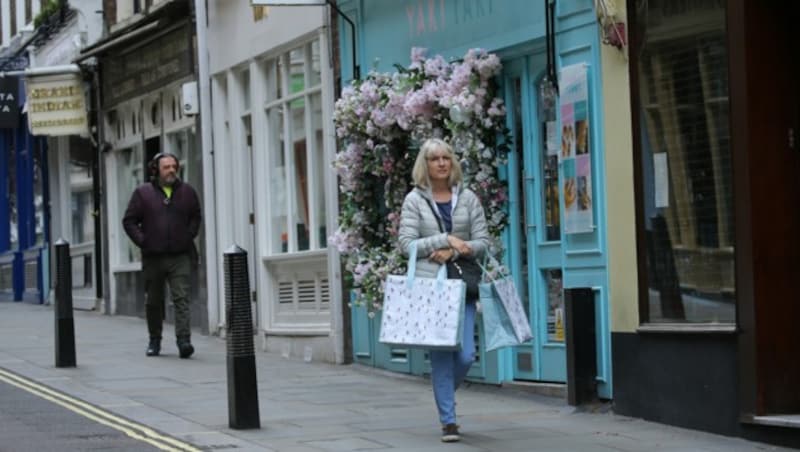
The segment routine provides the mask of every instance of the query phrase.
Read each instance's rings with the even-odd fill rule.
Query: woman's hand
[[[453,235],[448,235],[448,242],[451,248],[455,249],[459,254],[464,255],[471,255],[472,251],[471,247],[463,240]]]
[[[439,249],[434,251],[429,257],[429,259],[441,264],[445,263],[453,257],[454,253],[452,249],[447,248],[445,249]]]

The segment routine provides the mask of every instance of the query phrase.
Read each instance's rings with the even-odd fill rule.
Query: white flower
[[[450,107],[449,111],[449,115],[450,119],[456,123],[463,124],[467,123],[469,121],[469,117],[468,113],[463,110],[458,104],[455,104]]]

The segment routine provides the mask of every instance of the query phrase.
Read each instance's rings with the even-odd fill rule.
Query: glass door
[[[564,382],[566,378],[566,358],[564,340],[562,230],[559,184],[557,112],[555,102],[548,102],[539,95],[541,78],[545,71],[545,54],[539,53],[506,62],[505,92],[508,109],[508,123],[513,139],[512,152],[509,156],[508,171],[511,221],[507,237],[508,261],[529,316],[534,337],[531,342],[515,348],[513,352],[513,379]]]

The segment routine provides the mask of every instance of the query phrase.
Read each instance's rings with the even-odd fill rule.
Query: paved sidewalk
[[[233,430],[228,427],[228,416],[225,342],[219,338],[193,334],[197,354],[190,360],[178,359],[170,326],[165,326],[162,357],[145,358],[146,328],[143,320],[130,317],[110,317],[91,312],[75,311],[77,368],[54,368],[53,307],[3,301],[0,305],[0,367],[207,450],[306,452],[329,451],[580,451],[789,451],[777,447],[672,427],[611,414],[579,413],[560,400],[492,386],[472,385],[458,392],[458,413],[464,436],[459,444],[441,444],[432,394],[428,380],[393,376],[359,366],[339,366],[290,360],[274,354],[257,353],[257,359],[261,430]]]

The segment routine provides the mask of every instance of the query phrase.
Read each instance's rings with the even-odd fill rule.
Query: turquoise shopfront
[[[605,189],[602,102],[598,27],[592,0],[560,0],[555,2],[555,68],[563,76],[578,74],[576,90],[562,91],[561,105],[540,105],[539,84],[546,71],[545,2],[525,0],[355,0],[339,2],[340,9],[356,23],[356,61],[363,74],[372,69],[384,72],[394,70],[394,64],[408,65],[412,47],[427,48],[429,56],[439,54],[449,59],[462,57],[470,48],[481,48],[497,54],[503,62],[503,75],[498,79],[507,105],[507,123],[513,138],[512,151],[502,172],[508,185],[510,223],[503,236],[506,249],[505,257],[528,308],[534,339],[523,346],[486,353],[478,340],[479,357],[469,376],[472,380],[493,383],[508,381],[566,382],[566,353],[563,317],[563,289],[575,287],[591,288],[595,299],[598,396],[611,399],[611,371],[605,204]],[[377,342],[379,316],[370,319],[364,307],[352,307],[353,356],[357,362],[394,371],[421,375],[428,372],[427,356],[423,351],[391,348]],[[352,80],[354,64],[350,27],[340,23],[342,81]],[[563,127],[569,122],[568,135],[584,145],[572,146],[572,155],[560,154]],[[580,91],[574,103],[564,101]]]

